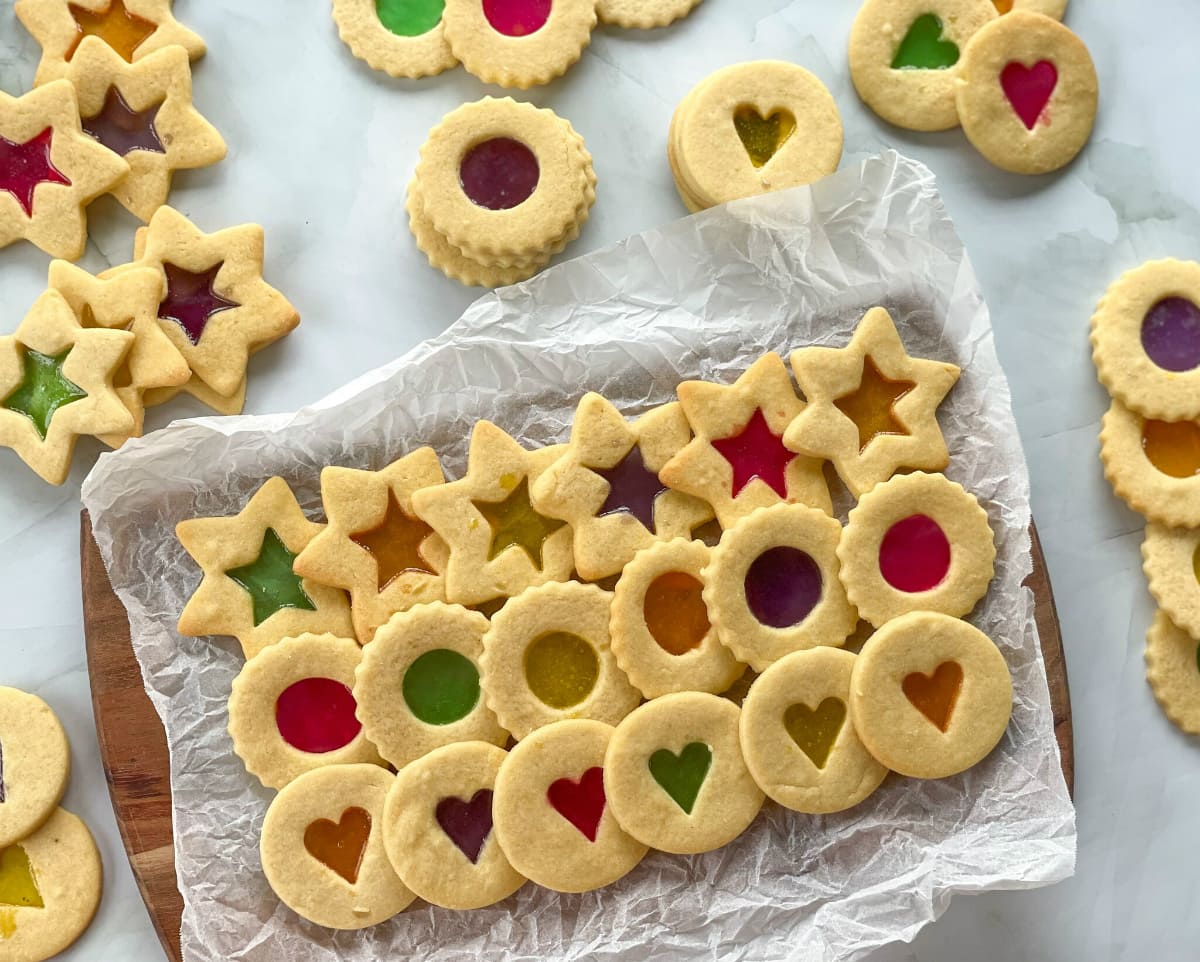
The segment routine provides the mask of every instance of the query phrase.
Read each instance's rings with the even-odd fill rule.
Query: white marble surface
[[[843,49],[856,4],[851,0],[707,0],[685,23],[647,35],[600,29],[583,59],[564,80],[519,96],[563,113],[585,136],[600,178],[595,211],[572,255],[682,215],[663,156],[666,127],[674,105],[700,76],[725,63],[771,56],[801,62],[828,82],[846,119],[848,152],[895,146],[932,166],[988,296],[1033,476],[1034,506],[1055,584],[1074,696],[1080,843],[1077,877],[1049,890],[960,898],[910,946],[892,946],[878,960],[1194,960],[1200,934],[1194,854],[1200,841],[1193,803],[1200,789],[1199,745],[1177,733],[1158,711],[1142,678],[1142,637],[1152,609],[1140,571],[1140,521],[1115,501],[1100,476],[1095,432],[1106,401],[1091,371],[1085,330],[1092,307],[1114,271],[1150,254],[1200,255],[1196,162],[1195,69],[1185,38],[1200,36],[1200,7],[1191,0],[1156,0],[1152,7],[1074,0],[1067,20],[1092,48],[1103,88],[1094,144],[1076,166],[1058,176],[1029,181],[990,169],[958,134],[914,135],[887,128],[864,111],[850,88]],[[426,132],[445,112],[485,89],[460,70],[423,82],[392,82],[351,59],[336,37],[323,0],[177,0],[176,14],[208,39],[210,54],[196,70],[196,100],[230,143],[230,157],[217,168],[180,177],[173,202],[208,230],[253,219],[267,228],[267,275],[296,302],[305,320],[296,335],[254,359],[248,409],[260,413],[298,407],[444,328],[475,295],[429,270],[404,228],[403,190]],[[61,489],[46,488],[6,452],[0,452],[0,682],[36,691],[53,704],[72,736],[75,771],[65,804],[92,824],[105,858],[108,889],[95,926],[65,959],[141,962],[162,957],[123,856],[97,755],[82,639],[77,560],[78,486],[97,447],[83,445],[72,479]],[[11,330],[43,286],[47,259],[30,247],[0,251],[0,329]],[[11,13],[11,0],[0,0],[0,87],[12,94],[29,88],[37,51]],[[135,222],[106,200],[93,208],[93,241],[83,265],[95,269],[129,258]],[[150,426],[204,411],[189,401],[151,412]],[[1128,235],[1136,242],[1113,255],[1107,245]]]

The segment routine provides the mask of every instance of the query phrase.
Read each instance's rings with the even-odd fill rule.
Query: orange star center
[[[908,435],[909,431],[896,415],[894,406],[906,395],[917,386],[915,382],[889,379],[881,373],[871,357],[866,355],[864,362],[860,385],[856,390],[835,400],[836,407],[857,426],[859,434],[860,454],[879,435]]]
[[[404,572],[434,573],[421,551],[421,543],[433,532],[429,526],[405,512],[396,499],[394,493],[389,489],[387,511],[382,521],[373,528],[350,534],[351,540],[369,553],[375,561],[378,573],[378,590],[382,592],[390,582]]]
[[[124,5],[124,0],[113,0],[102,11],[95,11],[73,4],[69,4],[69,11],[76,24],[77,34],[66,54],[66,60],[71,60],[84,36],[96,36],[100,38],[128,62],[132,64],[135,51],[157,28],[157,24],[129,12]]]

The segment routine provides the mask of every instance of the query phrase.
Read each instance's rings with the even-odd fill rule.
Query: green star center
[[[71,348],[56,356],[49,356],[25,347],[23,361],[24,372],[22,382],[3,402],[3,407],[20,413],[30,418],[42,439],[46,439],[51,421],[57,410],[66,405],[87,397],[87,392],[66,378],[62,372],[62,366],[70,353]]]
[[[546,539],[563,526],[564,522],[547,518],[538,513],[530,504],[527,477],[501,502],[472,502],[488,522],[492,530],[492,537],[487,560],[493,560],[510,547],[518,547],[525,551],[539,571],[543,566],[543,549]]]
[[[259,555],[253,563],[225,572],[229,577],[247,591],[252,599],[254,627],[257,627],[278,611],[285,608],[315,611],[316,607],[303,588],[301,578],[292,568],[296,555],[288,550],[274,529],[268,528],[264,535]]]

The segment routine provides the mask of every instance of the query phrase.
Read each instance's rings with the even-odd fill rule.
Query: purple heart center
[[[435,814],[438,824],[451,840],[473,864],[477,863],[483,846],[492,829],[492,789],[479,789],[468,802],[456,797],[443,798],[436,806]]]

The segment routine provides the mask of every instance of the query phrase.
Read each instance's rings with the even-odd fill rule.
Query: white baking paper
[[[675,959],[820,960],[861,958],[877,945],[908,939],[945,909],[953,892],[1041,886],[1072,874],[1075,848],[1074,812],[1062,778],[1029,590],[1029,486],[1006,381],[994,351],[987,310],[964,251],[925,166],[889,152],[808,187],[739,202],[641,234],[480,299],[442,335],[295,414],[183,421],[103,457],[84,485],[83,498],[115,589],[128,609],[135,650],[170,743],[178,878],[184,901],[182,945],[186,962],[366,962],[384,958],[419,960]],[[677,382],[691,377],[730,382],[764,351],[845,342],[865,309],[879,303],[891,309],[911,354],[955,361],[964,373],[939,415],[954,460],[947,472],[984,502],[997,537],[996,579],[971,620],[1001,646],[1014,678],[1013,720],[1000,746],[979,766],[954,778],[925,782],[893,776],[864,804],[835,817],[802,816],[769,803],[747,833],[721,850],[693,858],[653,853],[625,879],[600,891],[567,897],[529,885],[500,905],[463,914],[418,904],[387,923],[361,933],[333,933],[300,920],[275,898],[259,869],[258,834],[271,794],[244,772],[226,733],[226,700],[242,659],[232,639],[181,638],[173,627],[200,574],[172,535],[176,522],[194,515],[232,515],[266,478],[282,474],[314,517],[319,512],[319,469],[331,464],[376,468],[424,443],[439,450],[450,478],[462,475],[471,424],[488,417],[531,446],[565,440],[574,405],[585,390],[598,390],[631,416],[672,398]]]

